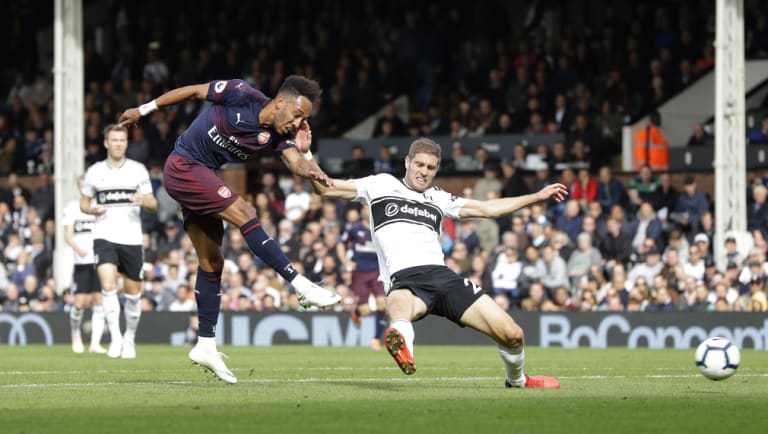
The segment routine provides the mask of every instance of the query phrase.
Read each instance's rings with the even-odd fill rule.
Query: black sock
[[[215,273],[209,273],[198,267],[195,289],[195,297],[197,305],[199,321],[199,336],[204,337],[215,337],[215,328],[220,310],[221,288],[221,272]]]
[[[243,225],[240,230],[252,252],[284,278],[290,283],[298,274],[298,273],[280,247],[273,239],[268,236],[257,219],[252,219]]]

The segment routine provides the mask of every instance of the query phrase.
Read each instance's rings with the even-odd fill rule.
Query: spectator
[[[661,272],[664,265],[660,259],[661,257],[659,249],[655,247],[651,247],[644,256],[644,261],[634,265],[629,272],[627,279],[631,287],[634,286],[641,277],[646,282],[654,282],[654,278]]]
[[[189,287],[184,284],[178,286],[178,288],[176,291],[176,298],[170,304],[168,307],[168,312],[192,312],[196,310],[196,306],[193,297],[190,297],[189,291]]]
[[[579,204],[576,200],[571,199],[566,202],[564,214],[558,217],[554,226],[567,234],[571,242],[575,242],[578,235],[581,230],[582,224],[581,210]]]
[[[768,187],[761,185],[756,185],[753,189],[752,193],[753,197],[753,203],[747,207],[747,227],[749,231],[759,230],[764,234],[768,234],[768,204],[766,200],[768,197]]]
[[[756,127],[749,133],[748,138],[750,144],[768,144],[768,115],[764,115],[762,119],[760,126]]]
[[[501,254],[498,255],[491,271],[493,292],[495,295],[502,294],[507,296],[512,307],[520,307],[522,299],[522,294],[521,289],[518,285],[518,281],[523,269],[523,263],[520,259],[518,249],[513,247],[506,247]]]
[[[567,265],[564,259],[557,254],[554,247],[550,244],[545,244],[541,249],[541,257],[538,261],[536,266],[537,274],[542,277],[541,283],[548,292],[552,293],[559,287],[569,287],[570,285],[568,278]],[[532,294],[536,285],[532,285],[530,290]]]
[[[639,169],[639,173],[629,181],[628,185],[629,189],[633,189],[637,191],[639,198],[643,201],[647,201],[653,203],[655,203],[657,191],[659,187],[659,179],[654,175],[649,166],[644,165]]]
[[[632,226],[631,232],[633,233],[632,244],[633,248],[637,250],[644,241],[649,238],[653,240],[660,240],[662,236],[662,228],[660,223],[652,206],[649,202],[643,202],[638,213],[637,218]]]
[[[553,144],[552,151],[552,157],[553,169],[556,171],[561,171],[570,167],[573,161],[565,146],[565,143],[561,141],[558,141]]]
[[[693,125],[693,131],[686,145],[690,147],[703,146],[712,146],[714,141],[713,137],[705,131],[704,126],[698,122]]]
[[[669,143],[661,130],[661,115],[657,112],[653,112],[650,116],[647,126],[636,134],[634,140],[634,169],[640,171],[643,166],[647,166],[653,171],[663,171],[668,169],[669,165]]]
[[[306,191],[304,179],[294,174],[292,181],[292,191],[287,195],[284,203],[285,217],[289,220],[295,223],[299,222],[304,219],[306,213],[309,209],[311,194]]]
[[[549,119],[554,120],[557,125],[559,132],[565,132],[570,131],[570,127],[573,120],[574,115],[568,104],[566,96],[562,93],[555,96],[555,105]]]
[[[626,190],[621,182],[613,177],[610,167],[606,166],[603,166],[599,169],[597,185],[597,199],[604,210],[609,210],[615,205],[624,205],[627,200]]]
[[[489,192],[501,193],[503,186],[501,182],[498,178],[499,174],[499,168],[494,164],[486,164],[482,171],[483,177],[474,182],[473,197],[476,200],[486,200]]]
[[[670,219],[674,221],[681,227],[684,232],[691,235],[701,232],[701,217],[704,212],[709,210],[710,202],[703,192],[698,190],[695,180],[690,174],[684,178],[684,188],[682,194],[679,194],[675,210],[675,216]]]
[[[686,276],[694,279],[697,281],[701,281],[704,279],[705,267],[704,255],[699,246],[695,244],[689,247],[689,258],[683,266],[683,271]],[[686,280],[686,285],[689,285]]]
[[[600,112],[597,117],[595,122],[600,134],[599,144],[598,149],[591,149],[592,161],[599,167],[607,164],[611,165],[611,157],[620,152],[621,134],[624,123],[622,115],[613,106],[609,99],[604,99],[601,104]]]
[[[343,169],[344,173],[352,177],[360,177],[372,174],[374,169],[374,160],[365,154],[365,149],[360,145],[354,145],[352,148],[351,159],[344,162]]]
[[[599,245],[599,249],[601,253],[606,261],[605,267],[609,272],[617,264],[626,264],[628,261],[632,252],[631,238],[622,231],[622,224],[621,220],[613,218],[609,218],[606,223],[607,233]]]
[[[393,173],[396,169],[396,163],[393,161],[391,148],[387,145],[382,144],[379,149],[378,157],[374,161],[374,173]]]
[[[655,290],[656,295],[646,309],[646,311],[651,312],[673,312],[677,311],[677,308],[671,297],[669,288],[662,287]]]
[[[577,180],[574,184],[573,192],[571,198],[578,201],[582,208],[586,211],[588,203],[596,200],[598,196],[597,195],[598,185],[596,180],[590,175],[589,170],[585,168],[581,168],[578,172]]]
[[[567,263],[568,273],[571,283],[569,288],[578,288],[582,279],[586,277],[589,270],[593,265],[598,265],[602,267],[603,259],[598,249],[594,248],[592,242],[592,238],[589,234],[582,232],[577,236],[576,249],[570,255]]]
[[[147,139],[143,128],[137,125],[132,130],[132,135],[131,140],[126,150],[126,158],[128,158],[142,163],[147,166],[149,162],[149,157],[152,146]]]
[[[391,136],[404,136],[406,132],[406,126],[404,121],[398,116],[394,103],[390,102],[384,108],[384,112],[377,120],[373,132],[373,137],[383,136],[384,124],[388,122]]]
[[[513,197],[528,194],[530,191],[522,173],[522,170],[512,162],[505,162],[502,167],[503,171],[504,184],[502,190],[502,197]]]

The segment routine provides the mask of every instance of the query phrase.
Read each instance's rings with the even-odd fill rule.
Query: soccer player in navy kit
[[[331,188],[313,181],[314,189],[324,197],[360,201],[370,206],[371,225],[382,278],[388,288],[386,304],[390,326],[385,332],[385,345],[405,375],[414,374],[416,367],[413,352],[414,330],[411,322],[431,314],[445,317],[462,327],[468,326],[488,336],[496,342],[506,371],[505,386],[510,387],[547,388],[560,388],[557,379],[545,376],[530,376],[524,373],[524,335],[522,329],[480,286],[446,268],[439,238],[443,217],[464,218],[496,218],[537,202],[552,198],[560,203],[568,193],[567,187],[559,183],[549,184],[534,194],[481,201],[457,197],[432,185],[441,161],[441,146],[425,137],[414,141],[405,160],[406,176],[400,180],[386,173],[350,180],[335,180]]]
[[[360,220],[349,227],[342,236],[342,243],[338,244],[339,257],[345,262],[345,266],[352,274],[351,288],[355,297],[356,307],[353,313],[354,323],[360,323],[360,316],[368,316],[372,314],[369,304],[370,295],[375,298],[376,308],[376,320],[375,337],[371,343],[373,349],[380,349],[380,339],[386,326],[385,311],[385,292],[383,284],[379,279],[379,265],[370,227],[369,210],[367,206],[362,206]]]
[[[226,163],[244,161],[255,156],[278,154],[289,170],[295,174],[330,187],[332,181],[311,159],[309,152],[311,134],[307,120],[321,91],[318,83],[301,76],[288,76],[272,100],[242,80],[225,80],[176,88],[148,103],[125,111],[119,121],[123,125],[131,124],[160,107],[176,104],[192,97],[214,103],[199,114],[189,127],[177,140],[173,151],[166,161],[164,169],[164,186],[169,195],[182,205],[186,228],[200,260],[196,284],[196,297],[199,319],[199,340],[188,356],[192,361],[210,370],[225,382],[236,383],[237,379],[225,365],[215,345],[215,327],[220,308],[221,275],[224,261],[221,250],[224,220],[238,227],[251,250],[293,285],[302,305],[329,306],[340,301],[339,296],[316,285],[298,273],[275,241],[268,236],[259,223],[255,209],[218,177],[214,172]]]

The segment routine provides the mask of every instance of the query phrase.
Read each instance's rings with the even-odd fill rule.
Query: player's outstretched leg
[[[279,246],[263,229],[257,218],[248,221],[239,228],[250,249],[255,254],[272,268],[294,287],[300,304],[305,307],[313,306],[326,307],[340,302],[339,296],[315,284],[305,277],[299,274]]]
[[[474,302],[464,313],[461,318],[461,323],[487,335],[497,342],[501,358],[504,363],[506,375],[505,383],[506,387],[515,388],[537,388],[560,389],[560,384],[555,378],[544,376],[530,376],[524,373],[525,358],[524,345],[524,334],[522,328],[492,299],[487,295],[483,295]]]
[[[299,303],[304,307],[308,307],[312,306],[323,307],[331,306],[340,302],[340,296],[327,290],[312,282],[301,274],[296,274],[296,276],[290,281],[296,292]]]
[[[385,330],[384,334],[385,346],[400,368],[406,375],[411,375],[415,373],[416,369],[415,359],[410,349],[412,344],[409,344],[409,339],[405,336],[411,336],[411,343],[413,339],[413,329],[410,321],[399,320],[392,322],[391,326]]]

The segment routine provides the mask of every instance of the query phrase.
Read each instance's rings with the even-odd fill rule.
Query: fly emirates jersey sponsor
[[[432,187],[424,192],[418,192],[409,188],[400,180],[388,174],[380,174],[354,180],[357,190],[357,200],[370,206],[370,217],[374,243],[376,247],[380,269],[380,279],[387,284],[391,275],[403,269],[423,265],[444,265],[444,255],[439,242],[443,216],[459,218],[458,214],[466,201],[436,187]]]
[[[75,200],[69,202],[65,207],[63,215],[63,226],[73,226],[73,240],[76,245],[87,252],[86,257],[82,257],[73,251],[75,265],[90,264],[94,264],[93,239],[92,230],[96,220],[95,216],[83,213],[80,209],[79,205],[79,201]]]
[[[106,214],[96,217],[93,232],[93,238],[105,240],[116,244],[133,245],[142,245],[142,231],[140,217],[140,206],[132,204],[132,196],[137,192],[144,194],[152,194],[152,189],[148,173],[144,165],[127,158],[121,167],[110,167],[106,160],[93,164],[86,173],[82,194],[92,198],[92,203],[106,208]]]

